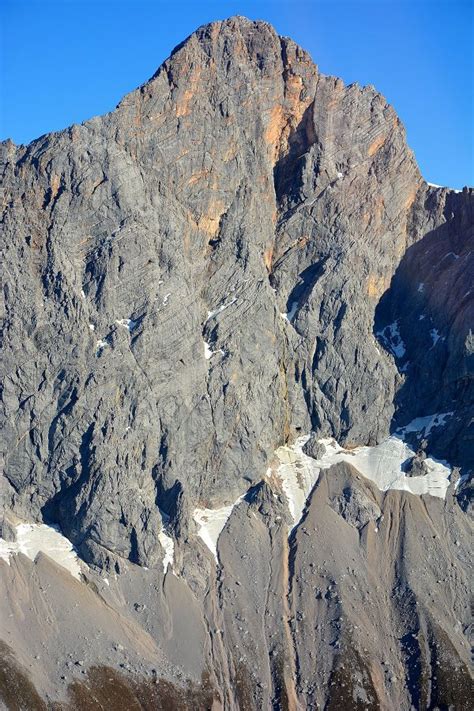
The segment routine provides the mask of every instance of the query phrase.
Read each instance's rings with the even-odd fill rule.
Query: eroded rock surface
[[[147,684],[160,680],[162,695],[178,708],[262,709],[267,708],[468,708],[470,691],[466,640],[468,547],[467,494],[473,466],[474,261],[473,194],[430,187],[422,178],[395,111],[376,90],[322,75],[306,52],[265,23],[237,17],[200,28],[178,47],[148,82],[124,98],[114,112],[25,145],[0,144],[4,305],[1,406],[4,450],[2,489],[6,537],[12,538],[12,520],[58,526],[86,564],[79,581],[41,555],[33,562],[19,554],[0,564],[5,594],[2,612],[6,678],[31,678],[24,693],[38,705],[43,697],[69,708],[87,708],[109,667],[129,676],[129,681],[112,675],[139,708],[162,708]],[[454,469],[446,498],[380,490],[344,461],[320,472],[292,535],[291,503],[275,472],[275,450],[312,431],[303,453],[317,461],[325,451],[319,440],[335,438],[346,450],[383,443],[390,433],[407,441],[416,455],[404,470],[414,479],[426,476],[425,457],[436,457]],[[197,524],[207,510],[225,511],[223,528],[209,550]],[[85,628],[80,644],[70,633],[70,609]],[[29,625],[19,634],[13,627],[27,615]]]

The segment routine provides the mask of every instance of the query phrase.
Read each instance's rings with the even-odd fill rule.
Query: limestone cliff
[[[55,616],[62,605],[30,590],[33,568],[41,581],[56,577],[89,621],[103,617],[104,638],[78,653],[88,655],[89,677],[75,682],[70,708],[86,708],[87,689],[101,684],[97,664],[119,668],[116,645],[130,647],[136,678],[155,668],[166,689],[133,682],[131,708],[169,708],[157,698],[174,698],[173,708],[332,708],[386,708],[423,709],[468,703],[466,655],[468,527],[464,511],[473,459],[474,267],[473,194],[430,187],[422,178],[396,112],[376,90],[322,75],[306,52],[265,23],[237,17],[200,28],[178,47],[149,81],[123,99],[115,111],[19,147],[7,141],[0,146],[2,259],[4,305],[1,406],[4,450],[3,510],[20,521],[56,525],[77,549],[89,584],[85,598],[42,556],[34,563],[16,555],[1,572],[21,599],[34,595],[37,618],[44,605]],[[410,466],[423,474],[425,458],[444,460],[452,473],[446,500],[398,491],[384,493],[345,463],[322,470],[288,543],[288,496],[275,479],[275,451],[310,433],[313,444],[333,437],[345,450],[378,445],[392,435],[403,437],[419,459]],[[217,544],[216,560],[200,539],[196,512],[228,507],[230,515]],[[33,662],[40,698],[59,698],[56,672]],[[59,620],[58,669],[78,647]],[[20,637],[6,625],[14,643],[10,646],[27,668],[28,629]],[[445,675],[459,669],[459,696],[438,670],[440,656]],[[174,546],[173,564],[163,578],[162,564],[168,545]],[[31,620],[31,634],[43,645],[44,629]],[[174,688],[191,679],[186,699]],[[106,590],[102,577],[114,575]]]

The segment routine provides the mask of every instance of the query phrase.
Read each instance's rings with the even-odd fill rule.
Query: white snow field
[[[424,476],[408,477],[402,468],[404,462],[416,454],[402,438],[406,433],[417,432],[426,436],[435,427],[444,425],[445,420],[454,413],[440,413],[416,419],[376,446],[362,446],[351,449],[344,449],[332,438],[318,440],[323,447],[323,455],[318,459],[314,459],[303,452],[303,447],[310,436],[301,436],[290,446],[279,447],[275,453],[279,464],[274,468],[269,468],[266,475],[270,479],[276,477],[279,481],[288,501],[289,510],[293,520],[293,529],[300,521],[308,498],[319,476],[320,471],[340,462],[348,462],[363,476],[373,482],[381,491],[394,490],[404,490],[416,495],[428,494],[440,498],[445,498],[450,479],[451,469],[447,463],[427,457],[424,461],[428,471]],[[243,495],[233,504],[215,509],[199,508],[194,509],[193,517],[198,526],[198,534],[218,562],[217,549],[218,539],[235,506],[242,500]]]
[[[424,476],[412,477],[407,476],[402,469],[402,464],[415,455],[414,451],[398,436],[393,435],[374,447],[362,446],[349,450],[343,449],[334,439],[322,439],[318,441],[324,446],[324,452],[318,460],[306,456],[302,449],[310,436],[299,437],[292,446],[285,446],[275,450],[280,464],[273,474],[281,480],[282,487],[288,499],[290,512],[296,526],[301,518],[307,498],[318,478],[320,471],[340,462],[348,462],[382,491],[391,489],[408,491],[416,495],[429,494],[436,497],[445,498],[451,470],[447,464],[428,457],[424,461],[429,472]],[[404,428],[403,432],[423,431],[427,434],[432,427],[443,424],[445,419],[450,413],[417,419]]]
[[[70,572],[75,578],[80,579],[81,570],[78,557],[71,542],[54,527],[43,524],[33,524],[23,523],[16,526],[16,541],[12,542],[0,538],[0,557],[9,564],[11,556],[21,552],[34,561],[39,552],[43,552],[61,566]]]

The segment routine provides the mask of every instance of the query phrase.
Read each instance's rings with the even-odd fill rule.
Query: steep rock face
[[[444,431],[428,438],[431,450],[460,468],[466,476],[474,468],[474,451],[473,440],[474,366],[473,349],[474,301],[472,287],[474,280],[474,217],[472,200],[466,200],[466,195],[438,189],[427,198],[425,209],[430,208],[431,219],[437,226],[430,229],[412,246],[407,250],[393,278],[390,288],[384,295],[376,310],[376,331],[384,337],[386,325],[395,323],[406,351],[397,358],[397,364],[404,374],[405,379],[396,396],[396,424],[399,426],[428,413],[449,413]],[[419,222],[419,212],[415,212],[414,221]]]
[[[462,633],[439,624],[448,598],[429,600],[412,575],[421,554],[426,525],[448,539],[441,548],[431,542],[437,564],[458,571],[450,589],[463,625],[467,614],[464,543],[468,532],[460,505],[472,467],[473,367],[473,214],[471,189],[458,194],[425,184],[395,112],[372,87],[345,86],[341,80],[321,75],[306,52],[265,23],[233,18],[200,28],[173,52],[151,80],[123,99],[114,112],[22,146],[1,143],[4,310],[1,405],[4,440],[3,505],[20,518],[57,524],[89,564],[116,574],[110,594],[92,569],[87,578],[118,616],[146,631],[146,653],[127,636],[137,673],[148,673],[152,657],[164,679],[198,681],[206,674],[205,692],[228,708],[349,708],[348,699],[326,689],[347,684],[356,707],[387,708],[395,697],[399,708],[445,703],[433,680],[437,641],[447,634],[446,653],[463,671],[466,659]],[[376,444],[401,427],[417,455],[411,474],[423,472],[423,458],[432,453],[458,467],[464,480],[445,505],[393,490],[384,496],[342,464],[324,473],[288,543],[288,500],[265,475],[279,446],[313,430],[306,452],[318,459],[318,439],[332,436],[347,447]],[[198,537],[193,509],[213,509],[238,501],[218,538],[216,562]],[[188,650],[174,641],[183,605],[189,610],[194,639]],[[358,629],[369,586],[377,616],[369,624],[370,646]],[[20,558],[7,581],[14,589],[42,562],[28,563]],[[99,644],[88,662],[120,666],[120,657]],[[168,541],[175,541],[174,571],[161,572]],[[425,673],[424,701],[415,696],[413,675],[418,667]],[[411,420],[441,414],[433,427],[410,427]],[[399,647],[398,639],[415,632],[422,641]],[[426,588],[437,584],[436,564],[426,574]],[[381,663],[386,638],[393,642],[386,668]],[[29,640],[21,638],[15,648],[22,663]],[[107,616],[107,641],[114,639],[116,620]],[[36,663],[37,678],[55,677]],[[329,580],[344,579],[341,596]],[[320,580],[308,588],[308,570]],[[384,566],[383,584],[372,578]],[[408,555],[412,570],[399,569]],[[31,593],[23,581],[17,594]],[[347,568],[355,578],[346,588]],[[347,680],[348,665],[357,671]]]
[[[398,374],[391,358],[378,350],[372,334],[374,311],[409,245],[445,220],[441,212],[419,207],[431,193],[421,179],[396,113],[376,91],[321,76],[307,54],[290,40],[278,37],[270,26],[238,18],[201,28],[179,47],[149,82],[125,98],[114,113],[38,140],[26,148],[3,144],[4,212],[6,303],[3,412],[7,425],[5,474],[8,482],[7,503],[18,511],[57,520],[87,558],[99,562],[108,549],[138,562],[154,564],[162,555],[154,533],[162,525],[157,506],[170,507],[168,491],[182,490],[186,500],[214,503],[230,500],[261,478],[270,454],[296,430],[314,429],[353,443],[374,443],[388,431]],[[464,333],[461,326],[453,356],[457,361]]]

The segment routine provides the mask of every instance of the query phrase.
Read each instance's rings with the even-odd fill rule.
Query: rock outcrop
[[[322,75],[306,52],[265,23],[237,17],[200,28],[178,47],[148,82],[122,100],[114,112],[18,147],[8,140],[0,146],[4,306],[1,407],[4,449],[2,496],[7,518],[54,525],[73,543],[85,565],[83,582],[70,581],[41,555],[34,563],[18,555],[2,566],[8,607],[9,589],[22,601],[34,596],[33,617],[20,636],[8,627],[6,667],[18,677],[28,666],[29,635],[52,654],[40,612],[47,609],[61,632],[65,624],[61,598],[74,604],[86,620],[85,647],[66,634],[49,660],[36,658],[30,669],[41,697],[81,705],[109,666],[135,676],[133,682],[117,678],[140,708],[161,708],[148,676],[158,675],[175,708],[257,709],[270,708],[468,708],[470,690],[466,643],[468,532],[465,510],[474,457],[474,265],[473,192],[430,187],[422,178],[396,112],[376,90]],[[311,432],[305,454],[319,459],[322,438],[334,438],[347,449],[375,445],[396,432],[418,453],[407,469],[413,478],[426,475],[426,456],[447,461],[461,479],[444,500],[397,491],[381,492],[347,463],[322,471],[300,520],[289,536],[288,500],[269,475],[277,448]],[[201,540],[193,510],[230,508],[217,543],[217,562]],[[64,665],[68,653],[87,656],[88,679],[74,680]],[[50,578],[63,592],[53,601],[36,588]],[[92,639],[94,619],[102,620],[103,640]],[[163,559],[173,550],[173,564],[163,573]],[[115,641],[130,657],[125,668]],[[174,689],[189,681],[186,694]],[[3,611],[17,620],[18,609]],[[461,680],[455,691],[449,675]]]

